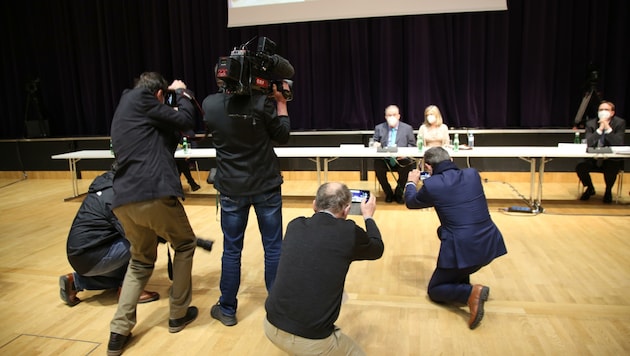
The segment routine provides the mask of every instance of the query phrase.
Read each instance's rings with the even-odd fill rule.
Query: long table
[[[587,153],[583,147],[579,145],[573,147],[564,145],[566,147],[540,146],[512,146],[478,147],[458,151],[448,150],[451,157],[476,158],[517,158],[526,161],[530,164],[530,204],[534,207],[539,207],[542,200],[543,177],[546,163],[553,158],[626,158],[630,157],[630,146],[623,146],[613,147],[613,153]],[[336,147],[278,147],[274,148],[276,155],[280,158],[305,158],[313,161],[316,165],[318,184],[322,181],[327,181],[329,163],[339,158],[365,158],[410,157],[418,159],[423,158],[424,152],[414,147],[401,147],[395,152],[379,152],[374,148],[357,145],[343,145]],[[86,159],[113,159],[114,157],[109,150],[83,150],[54,155],[51,159],[67,159],[72,180],[73,197],[79,196],[77,169],[77,162]],[[216,150],[212,148],[195,148],[185,152],[178,150],[174,153],[175,158],[216,158]]]

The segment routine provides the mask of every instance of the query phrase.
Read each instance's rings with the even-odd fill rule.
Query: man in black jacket
[[[361,229],[353,220],[346,220],[351,206],[351,194],[345,184],[333,182],[323,184],[318,190],[313,205],[315,213],[311,218],[298,217],[288,224],[282,247],[281,256],[276,279],[265,304],[267,315],[264,326],[267,337],[278,347],[289,354],[317,354],[364,355],[359,345],[334,325],[340,312],[345,281],[351,262],[358,260],[376,260],[382,256],[384,248],[379,229],[372,217],[376,207],[375,196],[361,203],[361,214],[365,220],[366,230]]]
[[[113,181],[115,170],[115,165],[111,170],[95,178],[73,221],[67,240],[67,251],[68,261],[76,271],[59,277],[61,299],[68,305],[72,307],[81,302],[76,293],[83,290],[100,290],[117,288],[119,293],[131,257],[129,241],[125,238],[123,228],[111,209],[111,205],[113,198]],[[138,303],[146,303],[160,299],[158,293],[144,290],[138,299]],[[197,245],[209,251],[212,249],[213,241],[197,238]],[[157,238],[161,242],[166,242],[161,238]]]
[[[152,274],[157,256],[158,235],[169,242],[175,252],[173,260],[173,277],[169,295],[169,332],[174,333],[181,331],[198,316],[198,309],[190,305],[192,297],[192,283],[191,272],[196,238],[181,202],[184,196],[179,173],[173,156],[180,138],[177,133],[191,129],[195,126],[193,99],[193,93],[187,89],[184,82],[175,79],[170,86],[159,73],[146,72],[141,75],[134,88],[123,93],[112,121],[111,132],[113,149],[118,165],[114,181],[114,197],[112,208],[122,225],[131,246],[131,260],[123,283],[117,310],[110,324],[110,338],[108,346],[108,356],[120,355],[131,334],[131,330],[136,324],[136,314],[137,300]],[[168,91],[176,91],[178,110],[164,103]]]
[[[60,276],[60,297],[68,306],[74,306],[82,301],[77,296],[77,291],[113,289],[121,287],[131,255],[129,242],[124,236],[124,230],[111,210],[111,204],[113,197],[113,183],[114,171],[110,170],[94,179],[73,221],[67,240],[67,254],[68,260],[75,272]],[[159,293],[144,290],[138,299],[138,303],[146,303],[159,299]]]
[[[247,225],[250,209],[253,206],[258,219],[258,225],[262,236],[265,264],[265,280],[267,291],[272,287],[275,278],[282,240],[282,207],[281,186],[283,179],[280,172],[278,160],[273,148],[276,143],[283,144],[288,141],[290,134],[290,125],[287,107],[287,100],[282,93],[282,88],[277,88],[274,84],[272,93],[269,97],[261,93],[249,95],[235,95],[227,93],[219,93],[207,96],[203,102],[204,120],[211,135],[216,152],[217,170],[213,186],[220,192],[221,222],[223,237],[222,273],[220,283],[221,295],[217,304],[211,308],[211,316],[227,326],[236,325],[237,295],[240,286],[241,260],[245,229]],[[283,83],[286,90],[289,84]]]

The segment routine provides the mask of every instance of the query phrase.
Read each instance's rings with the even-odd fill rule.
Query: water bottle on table
[[[183,151],[184,153],[188,153],[189,149],[187,137],[184,136],[183,138],[182,145]]]

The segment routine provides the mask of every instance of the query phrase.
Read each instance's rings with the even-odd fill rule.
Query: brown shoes
[[[151,291],[143,290],[141,294],[138,299],[138,303],[147,303],[158,300],[160,297],[159,293]],[[118,298],[120,298],[121,289],[119,286],[117,294]]]
[[[487,300],[489,295],[489,287],[477,284],[473,286],[472,290],[467,303],[470,310],[470,317],[468,323],[471,330],[477,327],[481,321],[484,315],[484,304]]]
[[[158,300],[160,296],[158,292],[143,290],[143,291],[138,299],[138,303],[146,303]]]
[[[70,273],[59,277],[60,292],[60,296],[63,301],[69,306],[75,306],[82,301],[76,296],[77,292],[74,283],[74,278],[73,273]]]

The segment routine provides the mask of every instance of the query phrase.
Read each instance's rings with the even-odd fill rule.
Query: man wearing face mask
[[[615,106],[612,102],[606,101],[602,101],[598,108],[598,118],[587,121],[585,127],[585,136],[588,147],[596,147],[619,146],[624,145],[624,138],[626,126],[625,120],[619,117],[615,116]],[[585,189],[580,199],[587,200],[593,195],[595,195],[595,190],[590,176],[590,172],[603,172],[606,188],[603,199],[604,203],[612,203],[612,188],[615,182],[619,170],[623,169],[623,160],[617,159],[600,159],[588,158],[576,166],[576,172]]]
[[[395,158],[391,157],[386,159],[378,158],[374,161],[374,168],[376,175],[378,181],[386,195],[385,200],[388,204],[395,200],[400,204],[404,204],[403,193],[404,187],[409,173],[414,167],[414,160],[407,157],[401,157]],[[390,104],[385,110],[385,116],[386,122],[380,123],[375,127],[373,139],[376,147],[415,147],[416,141],[413,133],[413,129],[410,125],[400,121],[399,107]],[[387,179],[387,171],[396,171],[398,174],[397,184],[395,190],[393,190]]]

